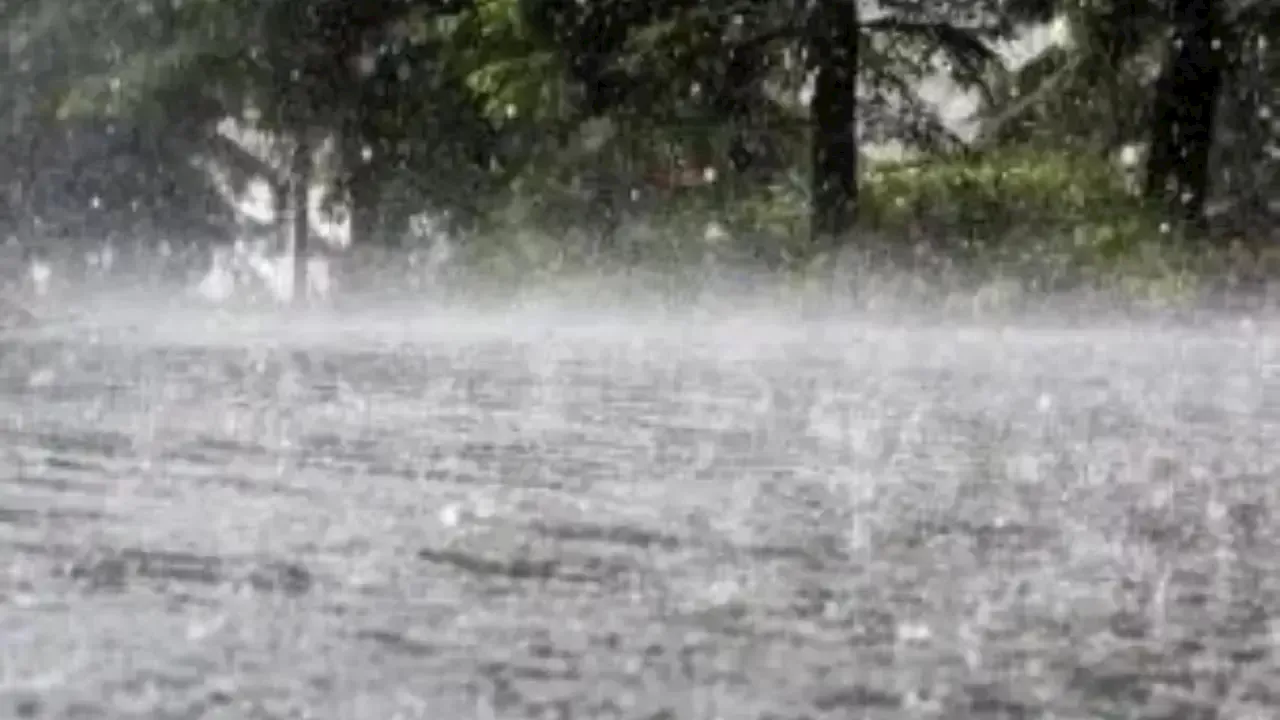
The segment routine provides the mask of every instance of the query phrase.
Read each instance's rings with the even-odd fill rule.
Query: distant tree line
[[[865,214],[860,193],[866,169],[859,161],[867,147],[892,141],[925,159],[966,157],[1010,147],[1032,147],[1112,158],[1127,148],[1140,152],[1141,194],[1177,226],[1205,230],[1215,197],[1242,213],[1265,213],[1278,191],[1280,4],[1259,0],[608,0],[2,0],[8,66],[0,76],[0,221],[12,234],[67,237],[109,230],[217,238],[231,232],[232,214],[206,168],[215,163],[234,189],[257,177],[275,186],[280,207],[297,204],[302,190],[321,182],[329,199],[349,209],[355,243],[394,242],[415,212],[436,212],[460,226],[480,225],[519,195],[549,218],[606,224],[694,185],[713,184],[740,192],[803,177],[807,242],[818,248],[849,241]],[[977,133],[967,138],[951,129],[920,92],[922,80],[940,77],[978,95]],[[1019,67],[1009,68],[996,48],[1046,23],[1056,23],[1065,39]],[[275,137],[274,154],[264,158],[227,137],[228,120]]]

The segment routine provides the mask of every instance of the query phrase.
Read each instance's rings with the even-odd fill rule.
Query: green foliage
[[[21,153],[23,147],[72,147],[65,133],[142,138],[151,146],[129,173],[155,176],[109,199],[111,207],[156,209],[210,203],[191,160],[234,157],[212,128],[226,118],[275,134],[282,149],[305,130],[332,141],[336,150],[317,171],[331,200],[360,206],[366,237],[395,237],[415,213],[439,214],[472,232],[463,258],[504,278],[602,266],[697,270],[707,262],[802,270],[824,262],[807,237],[816,192],[813,143],[842,134],[814,132],[809,88],[822,29],[814,4],[759,0],[713,3],[667,0],[585,3],[574,0],[398,0],[356,3],[345,0],[26,0],[3,5],[12,70],[0,78],[6,97],[3,197],[23,199],[65,183]],[[956,265],[1028,270],[1051,284],[1082,281],[1101,267],[1176,275],[1193,263],[1105,157],[1151,133],[1151,85],[1167,56],[1168,0],[950,0],[938,3],[890,2],[861,19],[857,61],[857,136],[864,150],[885,140],[900,144],[917,160],[861,164],[859,218],[851,243],[898,259],[922,245]],[[1225,125],[1242,125],[1218,149],[1258,171],[1231,174],[1230,187],[1253,185],[1266,198],[1265,153],[1254,149],[1272,130],[1254,109],[1273,102],[1278,61],[1271,4],[1252,2],[1233,11],[1231,44],[1252,44],[1250,87],[1240,83]],[[978,142],[965,142],[922,95],[921,82],[943,76],[980,97]],[[1067,39],[1016,70],[1004,67],[995,48],[1024,22],[1056,19],[1071,29]],[[102,162],[86,171],[75,148],[57,173],[104,176],[74,193],[73,204],[99,202],[107,189],[131,187]],[[239,174],[282,179],[284,170],[272,159],[240,163]],[[1151,248],[1172,259],[1157,271]],[[3,208],[10,217],[33,215],[26,207]],[[695,181],[707,169],[715,182]]]
[[[871,228],[932,234],[958,234],[978,238],[1000,238],[1027,227],[1039,227],[1052,230],[1118,222],[1144,216],[1144,209],[1115,166],[1099,156],[1072,151],[1010,148],[993,151],[881,164],[869,170],[864,182],[864,220]]]
[[[1029,0],[1033,4],[1050,5],[1036,13],[1044,20],[1055,20],[1057,38],[1049,47],[1016,69],[998,68],[991,81],[991,95],[984,99],[982,133],[990,141],[999,143],[1056,142],[1103,152],[1141,138],[1145,129],[1149,91],[1160,61],[1164,25],[1158,0]]]
[[[1095,156],[1064,151],[1012,148],[999,152],[927,158],[873,165],[864,177],[858,245],[880,247],[901,258],[897,249],[927,252],[978,278],[1013,274],[1037,288],[1049,289],[1103,280],[1121,269],[1126,276],[1143,278],[1143,288],[1177,286],[1192,257],[1175,253],[1157,215],[1127,189],[1119,170]],[[663,197],[646,212],[622,221],[610,239],[561,227],[542,234],[533,229],[546,226],[548,188],[541,187],[513,203],[489,225],[487,252],[507,253],[531,275],[574,268],[630,265],[667,269],[711,262],[718,265],[746,265],[803,272],[828,262],[807,243],[807,199],[802,178],[794,177],[762,185],[715,183]]]
[[[527,23],[518,0],[479,0],[469,11],[442,20],[435,30],[445,47],[455,71],[461,74],[465,84],[491,121],[500,124],[513,120],[553,120],[561,114],[564,105],[563,62],[555,47],[539,36]]]

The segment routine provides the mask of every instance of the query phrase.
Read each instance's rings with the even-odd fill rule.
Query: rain
[[[1263,719],[1280,709],[1280,523],[1280,416],[1278,11],[1251,0],[1018,0],[588,3],[565,0],[12,0],[0,3],[9,60],[0,80],[0,718],[616,718],[628,720],[1009,719]]]

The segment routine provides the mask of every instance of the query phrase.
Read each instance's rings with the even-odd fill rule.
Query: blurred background
[[[276,294],[289,291],[278,256],[298,243],[322,274],[334,254],[385,256],[389,248],[435,249],[423,264],[470,263],[517,278],[565,266],[646,264],[671,269],[712,261],[790,268],[843,247],[893,255],[924,245],[951,260],[974,256],[1001,265],[1021,259],[1042,285],[1078,283],[1081,269],[1121,267],[1143,247],[1247,247],[1253,253],[1274,243],[1277,189],[1280,9],[1265,0],[883,0],[616,1],[529,0],[4,0],[6,62],[0,74],[0,236],[9,238],[8,264],[58,257],[60,272],[93,275],[130,266],[185,277],[235,265]]]

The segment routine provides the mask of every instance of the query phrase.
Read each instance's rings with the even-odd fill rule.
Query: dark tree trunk
[[[379,196],[376,172],[378,157],[373,153],[366,157],[365,146],[366,133],[360,118],[347,121],[343,130],[342,151],[342,163],[344,174],[345,194],[349,209],[350,243],[352,247],[364,246],[374,241],[379,231]]]
[[[374,240],[379,230],[380,191],[376,179],[377,161],[381,159],[378,133],[371,116],[371,109],[381,100],[366,80],[376,66],[376,58],[366,36],[387,11],[386,3],[366,3],[349,6],[339,5],[337,16],[328,22],[336,39],[331,49],[334,73],[346,81],[337,91],[337,104],[345,109],[341,117],[341,163],[349,212],[350,243],[353,247],[364,245]]]
[[[846,238],[853,228],[857,217],[858,152],[856,130],[859,21],[856,0],[815,0],[810,47],[811,63],[817,72],[811,104],[812,127],[811,232],[813,241],[820,246],[832,245]]]
[[[762,47],[754,44],[729,49],[727,63],[715,96],[714,105],[719,114],[728,120],[731,130],[728,153],[729,165],[737,176],[745,176],[755,170],[761,158],[758,128],[753,127],[754,123],[753,111],[758,105],[758,78],[765,68],[765,60],[762,54]]]
[[[1168,207],[1172,218],[1198,229],[1203,229],[1205,207],[1210,183],[1210,156],[1215,134],[1216,111],[1224,83],[1225,68],[1223,6],[1221,0],[1173,0],[1173,29],[1168,57],[1157,84],[1152,109],[1149,150],[1144,190],[1149,198]]]
[[[289,176],[282,178],[278,176],[272,181],[275,234],[275,250],[282,253],[290,251],[291,243],[291,225],[289,211],[291,185]]]
[[[307,262],[309,255],[309,198],[313,164],[310,143],[305,133],[300,133],[298,144],[294,150],[290,172],[292,217],[293,275],[293,302],[298,303],[305,301],[308,289]]]
[[[363,246],[372,243],[379,232],[379,212],[375,181],[370,177],[368,172],[360,172],[353,177],[350,192],[350,240],[352,247]],[[386,245],[395,246],[399,244],[397,237],[388,237],[385,241]]]

